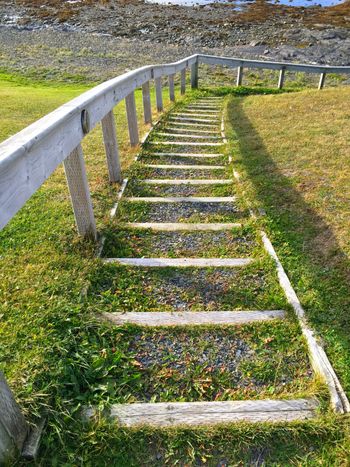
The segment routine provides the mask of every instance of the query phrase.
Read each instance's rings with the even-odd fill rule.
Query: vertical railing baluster
[[[156,96],[157,111],[160,112],[164,111],[163,110],[163,106],[162,87],[162,82],[161,77],[157,77],[159,78],[155,78]]]
[[[181,95],[184,95],[186,91],[186,66],[185,68],[181,70]]]
[[[191,65],[191,88],[193,89],[197,89],[198,87],[198,63],[197,61]]]
[[[122,182],[120,161],[118,145],[116,133],[116,128],[114,115],[112,109],[101,121],[102,128],[108,169],[110,182]]]
[[[243,66],[239,66],[237,72],[237,86],[241,86],[242,85],[243,75]]]
[[[280,71],[279,76],[278,85],[278,89],[282,89],[284,84],[285,73],[285,69],[283,67]]]
[[[169,97],[171,102],[174,102],[175,100],[175,94],[174,77],[176,75],[172,74],[170,75],[169,76]]]
[[[82,148],[80,143],[64,161],[64,168],[68,185],[72,205],[78,232],[81,236],[97,239],[97,232],[88,182],[86,172]]]
[[[144,114],[144,121],[147,125],[152,123],[152,112],[151,108],[150,89],[150,84],[148,80],[147,82],[142,85],[143,106]]]
[[[136,146],[139,142],[138,124],[137,120],[137,116],[134,91],[132,91],[125,99],[126,108],[128,124],[129,136],[131,146]]]
[[[318,90],[320,90],[324,87],[326,75],[326,73],[321,73],[319,81]]]

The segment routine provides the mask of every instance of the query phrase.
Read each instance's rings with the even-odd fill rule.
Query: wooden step
[[[203,268],[210,267],[242,267],[250,264],[253,260],[250,258],[106,258],[102,261],[106,263],[114,263],[127,266],[144,267],[187,267]]]
[[[201,117],[219,117],[220,112],[216,111],[212,111],[208,110],[204,111],[200,110],[193,110],[189,109],[185,108],[187,109],[183,109],[182,115],[197,115]]]
[[[200,116],[199,115],[200,119],[195,115],[189,114],[184,112],[182,113],[175,113],[171,114],[179,118],[186,118],[189,120],[197,121],[201,122],[210,123],[214,123],[219,124],[219,119],[211,118],[204,118],[204,116]],[[210,117],[212,116],[208,116],[206,117]]]
[[[203,147],[201,146],[215,147],[222,146],[223,142],[218,143],[202,142],[198,142],[178,141],[150,141],[149,144],[156,145],[184,146],[190,146]]]
[[[189,132],[192,131],[196,131],[196,133],[213,134],[217,135],[219,137],[221,136],[219,130],[202,130],[195,128],[183,128],[183,126],[183,124],[179,124],[182,128],[170,127],[163,128],[165,129],[163,130],[175,132],[185,131]]]
[[[179,126],[184,127],[182,126],[191,127],[198,128],[198,127],[202,128],[206,128],[210,129],[218,127],[218,125],[208,124],[193,123],[180,121],[178,121],[175,117],[170,120],[172,121],[168,122],[172,125]],[[214,131],[217,132],[218,130]]]
[[[142,180],[141,178],[140,182],[149,185],[228,185],[233,183],[233,180],[229,179],[146,179]]]
[[[201,135],[185,134],[166,132],[157,132],[156,135],[159,136],[166,136],[183,138],[198,139],[222,139],[222,137],[218,135],[219,136],[205,135]]]
[[[193,117],[184,117],[180,115],[182,114],[172,114],[177,116],[172,117],[171,115],[169,118],[170,120],[183,121],[197,123],[204,123],[208,124],[211,123],[213,127],[214,125],[215,127],[219,126],[219,122],[216,120],[205,119],[201,119]]]
[[[233,229],[242,227],[242,223],[166,223],[147,222],[141,223],[131,222],[123,224],[128,228],[143,229],[150,229],[156,231],[218,231],[228,231]],[[120,226],[122,229],[123,225]]]
[[[319,405],[316,399],[269,400],[226,401],[203,402],[144,403],[122,404],[113,404],[107,418],[116,419],[119,425],[130,427],[148,425],[159,427],[212,425],[242,422],[256,423],[261,422],[289,422],[314,418]],[[83,412],[83,416],[86,420],[97,415],[97,408],[86,408]]]
[[[224,157],[224,155],[219,153],[168,153],[158,152],[150,155],[150,157],[170,157],[191,158],[213,158]]]
[[[151,327],[158,326],[217,325],[239,325],[256,322],[262,322],[285,318],[286,314],[283,310],[252,311],[204,311],[164,312],[125,312],[127,313],[116,312],[112,313],[106,312],[100,316],[108,321],[118,325],[129,323],[138,325]]]
[[[236,201],[236,196],[228,196],[226,197],[128,197],[123,199],[130,202],[141,202],[162,203],[228,203]]]
[[[222,165],[193,165],[167,164],[169,165],[163,164],[142,164],[143,167],[158,169],[165,169],[186,170],[222,170],[226,169],[226,167]]]

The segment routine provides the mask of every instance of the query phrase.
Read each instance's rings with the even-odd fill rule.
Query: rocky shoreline
[[[86,5],[78,1],[61,3],[51,0],[40,5],[32,0],[16,3],[0,0],[0,67],[4,70],[35,75],[36,70],[47,79],[58,77],[63,73],[67,76],[80,75],[82,81],[101,81],[143,64],[172,61],[196,52],[248,58],[340,65],[350,65],[350,17],[342,16],[342,21],[335,21],[336,16],[316,16],[317,8],[296,8],[276,6],[272,11],[272,5],[263,2],[265,8],[255,11],[249,9],[238,12],[227,5],[222,4],[188,7],[173,5],[146,4],[140,1],[123,2],[114,0]],[[65,11],[64,5],[73,5],[74,9]]]

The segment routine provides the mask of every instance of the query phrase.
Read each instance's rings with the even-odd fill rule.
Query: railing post
[[[280,71],[279,75],[278,88],[278,89],[282,89],[284,84],[285,73],[285,69],[283,67]]]
[[[9,463],[21,452],[29,432],[29,426],[24,418],[18,405],[15,400],[2,372],[0,372],[0,465],[13,465]]]
[[[148,81],[142,85],[143,106],[144,114],[144,121],[147,125],[152,123],[152,112],[151,107],[150,92],[150,88],[149,81]]]
[[[242,85],[243,75],[243,66],[239,66],[238,68],[237,75],[237,86],[241,86]]]
[[[181,70],[181,95],[184,95],[186,91],[186,68],[185,68]]]
[[[197,61],[191,65],[191,88],[193,89],[197,89],[198,87],[198,63]]]
[[[135,146],[138,145],[139,141],[138,127],[137,116],[134,91],[132,91],[125,99],[126,108],[128,124],[129,136],[131,146]]]
[[[326,73],[321,73],[318,87],[318,90],[321,90],[324,86],[326,75]]]
[[[86,172],[82,148],[80,143],[65,160],[63,163],[69,190],[76,223],[79,234],[85,237],[97,238],[96,225],[93,210]]]
[[[120,161],[119,154],[118,146],[116,134],[115,121],[112,109],[101,121],[102,128],[105,148],[110,182],[120,182],[122,181]]]
[[[170,101],[173,102],[175,101],[175,96],[174,79],[174,74],[170,74],[172,75],[169,75],[169,93]]]
[[[157,111],[160,112],[164,111],[163,110],[163,106],[162,89],[162,84],[161,77],[157,77],[159,78],[155,78],[156,96]]]

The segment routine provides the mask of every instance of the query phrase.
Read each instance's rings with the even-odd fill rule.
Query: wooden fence
[[[152,123],[152,117],[150,93],[150,82],[154,79],[156,92],[156,105],[159,112],[163,111],[162,88],[164,77],[168,79],[170,101],[175,101],[174,81],[175,75],[179,72],[181,95],[186,92],[186,73],[190,68],[192,88],[198,88],[198,68],[200,64],[225,66],[238,69],[237,85],[242,85],[244,68],[270,69],[279,71],[278,88],[283,88],[286,71],[320,74],[319,90],[323,87],[327,73],[350,74],[350,67],[334,67],[238,59],[197,54],[171,64],[146,66],[124,74],[95,87],[57,109],[0,144],[0,229],[4,228],[17,212],[51,175],[59,164],[63,162],[72,204],[78,231],[80,235],[97,238],[96,226],[81,144],[82,139],[100,122],[102,126],[109,178],[111,182],[121,182],[122,178],[113,109],[120,101],[125,100],[130,141],[130,145],[139,145],[139,133],[134,91],[138,88],[142,87],[144,118],[145,123]],[[29,433],[29,449],[27,444],[27,457],[31,457],[38,440],[37,432],[30,430],[11,394],[4,378],[0,372],[0,464],[16,450],[22,450]]]
[[[180,73],[181,93],[184,94],[186,89],[186,70],[191,69],[191,88],[198,88],[198,64],[219,65],[238,69],[237,84],[242,85],[244,68],[252,68],[276,70],[280,71],[278,87],[282,88],[287,71],[321,74],[319,89],[324,85],[326,73],[350,73],[350,67],[334,67],[238,59],[205,55],[193,55],[175,63],[163,65],[146,66],[124,74],[95,87],[57,109],[0,144],[0,229],[2,229],[54,171],[59,164],[63,162],[77,227],[79,234],[84,236],[97,237],[96,226],[81,145],[82,139],[100,122],[102,126],[110,182],[120,182],[122,178],[113,109],[119,102],[125,99],[130,140],[132,146],[139,144],[139,136],[134,90],[142,86],[144,117],[145,123],[151,123],[150,81],[155,80],[157,111],[163,111],[162,91],[162,83],[165,77],[168,79],[170,100],[175,101],[174,78],[176,73]]]

